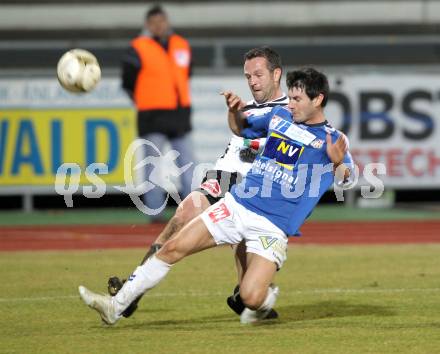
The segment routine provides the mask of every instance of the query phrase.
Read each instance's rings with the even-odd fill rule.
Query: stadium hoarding
[[[108,173],[102,176],[105,182],[111,184],[117,184],[123,181],[124,173],[122,160],[124,151],[135,137],[135,124],[133,111],[127,108],[115,109],[68,109],[62,110],[58,109],[28,110],[2,110],[0,121],[0,185],[53,185],[58,168],[65,162],[77,163],[83,172],[91,163],[100,162],[108,165]],[[88,183],[83,174],[80,180],[81,184]]]
[[[56,80],[42,79],[32,80],[0,80],[0,186],[44,186],[53,187],[58,168],[64,163],[76,163],[81,169],[80,184],[89,184],[84,174],[88,165],[98,162],[103,163],[108,167],[108,171],[101,176],[102,180],[110,185],[123,183],[124,179],[123,154],[136,135],[135,113],[116,82],[106,83],[102,89],[91,94],[70,94],[61,89]]]
[[[386,187],[399,188],[432,188],[439,187],[440,165],[440,86],[440,75],[416,74],[410,75],[382,74],[351,74],[331,77],[332,92],[326,112],[327,116],[334,126],[344,131],[350,139],[350,149],[361,172],[368,163],[380,163],[385,166],[386,174],[380,176]]]
[[[82,167],[92,162],[109,163],[109,174],[101,177],[106,183],[115,184],[123,182],[123,156],[126,148],[136,135],[135,114],[127,97],[121,89],[119,80],[115,78],[105,78],[94,92],[84,95],[73,95],[62,90],[54,79],[0,80],[0,186],[53,185],[57,165],[61,162],[76,162]],[[326,109],[326,115],[333,126],[346,132],[350,140],[352,153],[360,168],[360,185],[369,185],[363,178],[364,167],[370,163],[381,163],[386,169],[386,174],[380,176],[387,188],[437,188],[440,175],[440,83],[440,75],[418,74],[404,75],[390,74],[346,73],[329,76],[332,93]],[[224,98],[218,93],[230,88],[246,99],[251,99],[246,82],[241,76],[195,76],[192,82],[193,109],[193,143],[197,162],[212,163],[223,153],[231,134],[226,122]],[[30,150],[33,144],[38,151]]]

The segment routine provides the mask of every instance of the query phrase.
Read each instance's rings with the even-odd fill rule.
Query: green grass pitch
[[[143,250],[40,252],[0,253],[0,266],[3,284],[0,299],[0,352],[9,354],[52,353],[116,354],[135,353],[440,353],[440,245],[391,245],[384,246],[290,246],[288,260],[275,279],[281,290],[276,308],[280,314],[280,319],[256,325],[241,325],[237,316],[226,307],[225,300],[236,283],[231,249],[224,247],[207,251],[193,256],[174,266],[168,277],[144,298],[137,313],[131,319],[122,319],[114,328],[101,325],[97,313],[83,305],[77,294],[77,285],[83,284],[96,291],[105,291],[107,277],[115,274],[127,275],[142,257]]]

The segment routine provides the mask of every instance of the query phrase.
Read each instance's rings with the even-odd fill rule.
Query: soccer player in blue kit
[[[277,288],[271,287],[275,273],[281,268],[286,258],[287,244],[287,235],[293,235],[311,213],[322,195],[334,183],[342,184],[349,183],[353,176],[353,162],[348,150],[347,138],[328,124],[323,111],[327,101],[329,89],[326,76],[312,68],[287,73],[287,82],[289,101],[288,108],[278,107],[261,116],[243,116],[237,107],[239,100],[230,92],[224,93],[229,108],[228,121],[233,132],[248,138],[267,136],[266,145],[241,183],[232,188],[231,192],[189,223],[172,239],[166,242],[158,252],[135,270],[119,292],[113,297],[94,293],[83,286],[79,287],[80,296],[87,305],[97,311],[105,323],[114,324],[121,318],[121,314],[134,299],[157,285],[166,276],[172,265],[191,254],[223,244],[236,244],[245,239],[247,256],[247,268],[240,284],[240,296],[246,308],[240,315],[241,323],[252,323],[265,318],[272,308],[278,295]]]

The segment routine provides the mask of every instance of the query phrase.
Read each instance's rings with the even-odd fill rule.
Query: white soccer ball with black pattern
[[[83,93],[92,91],[98,84],[101,78],[101,70],[97,59],[93,54],[86,50],[80,49],[72,49],[65,53],[58,62],[57,67],[57,74],[58,80],[63,88],[70,92]]]

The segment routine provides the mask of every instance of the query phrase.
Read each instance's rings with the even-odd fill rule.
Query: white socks
[[[248,308],[245,308],[240,316],[240,322],[244,324],[253,323],[263,319],[267,316],[275,304],[279,293],[279,289],[276,285],[275,287],[270,286],[268,289],[267,295],[261,306],[256,310],[252,310]]]
[[[159,259],[154,254],[142,265],[137,267],[132,275],[127,280],[120,291],[112,298],[117,313],[121,313],[138,297],[157,285],[167,274],[170,269],[171,265]]]
[[[266,311],[271,310],[274,306],[279,292],[279,288],[277,287],[272,288],[271,286],[270,288],[269,286],[267,295],[263,303],[257,310],[258,311]]]

